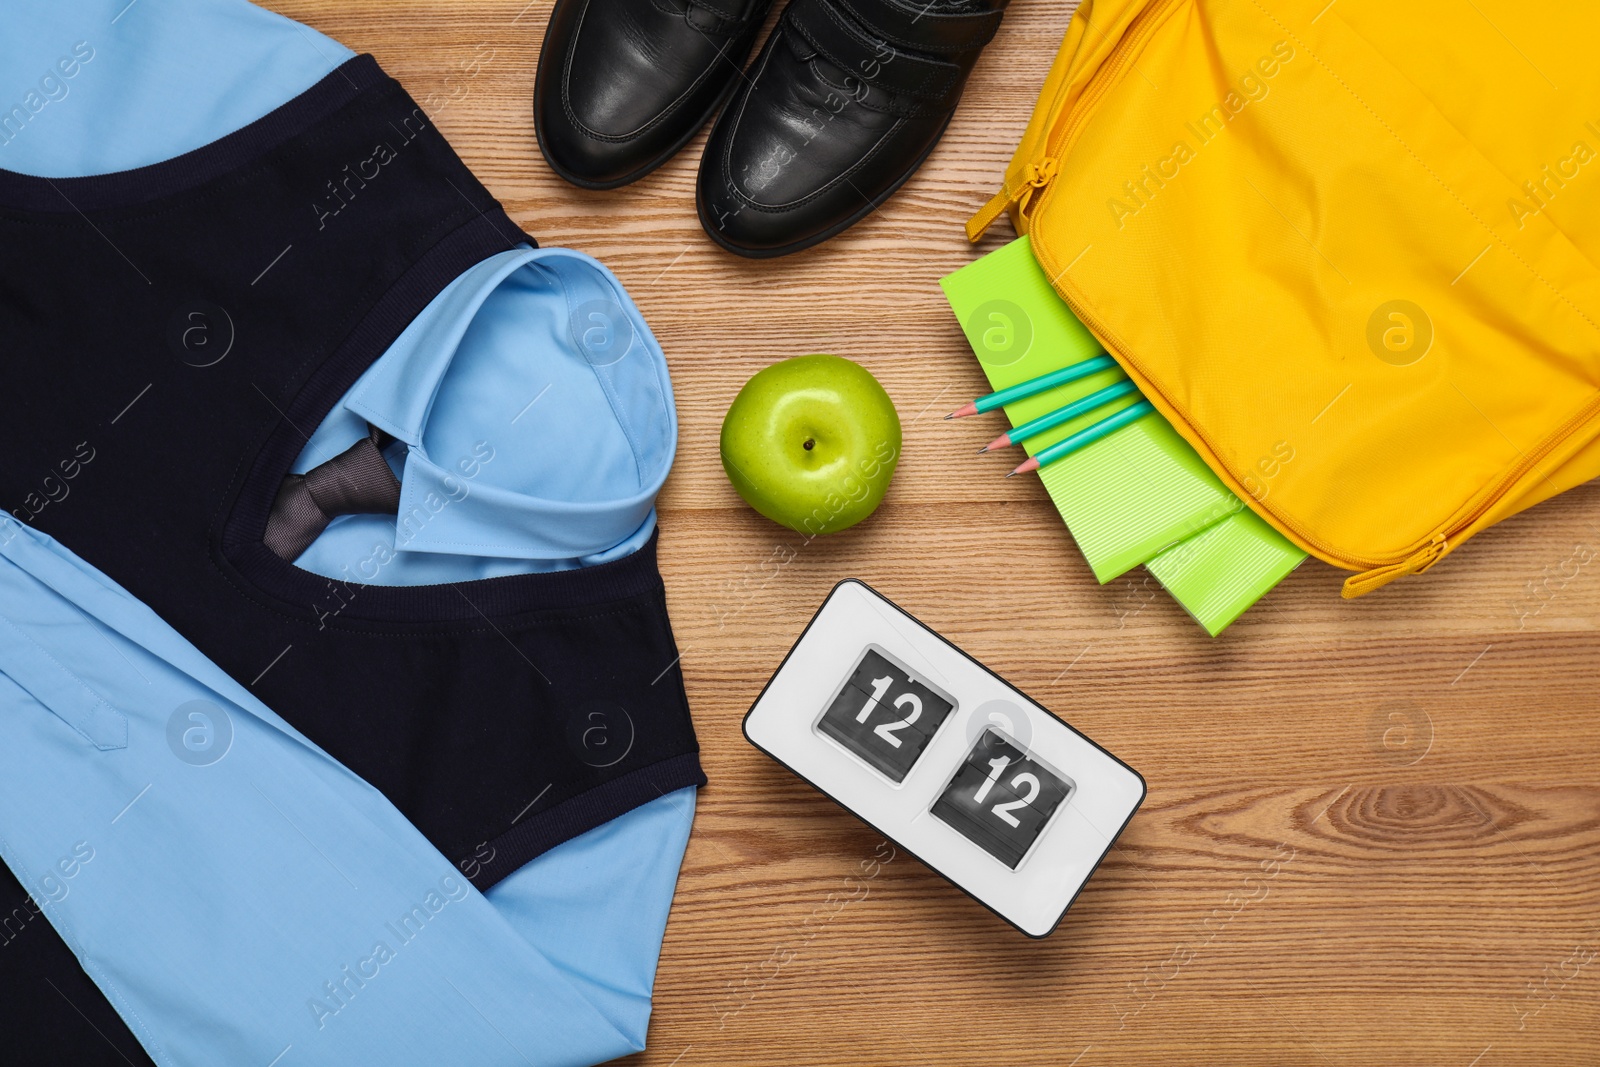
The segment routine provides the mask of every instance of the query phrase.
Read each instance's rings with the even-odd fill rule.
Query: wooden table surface
[[[695,221],[693,186],[703,135],[663,169],[623,191],[587,193],[560,182],[537,154],[531,118],[533,77],[552,0],[269,0],[268,5],[377,57],[424,105],[476,173],[540,242],[593,253],[622,278],[667,351],[681,420],[678,461],[660,504],[662,569],[708,775],[663,949],[649,1049],[631,1062],[668,1067],[812,1065],[1393,1064],[1600,1064],[1600,489],[1587,485],[1488,531],[1432,572],[1356,602],[1339,600],[1340,571],[1310,560],[1219,638],[1209,639],[1143,571],[1098,587],[1036,479],[1000,479],[1001,463],[970,454],[998,429],[995,417],[946,423],[938,415],[983,390],[984,381],[935,282],[974,258],[960,225],[994,190],[1068,22],[1071,0],[1015,0],[939,150],[892,202],[843,236],[798,256],[757,264],[718,250]],[[747,744],[738,722],[831,586],[846,575],[865,579],[1140,770],[1150,784],[1147,801],[1053,936],[1030,942],[945,882],[872,832]],[[852,357],[877,374],[901,411],[905,454],[885,505],[860,528],[810,542],[757,516],[734,495],[717,458],[720,420],[742,382],[771,361],[820,350]],[[1010,238],[1002,221],[980,252]]]

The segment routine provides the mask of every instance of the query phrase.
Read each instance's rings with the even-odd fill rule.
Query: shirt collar
[[[600,553],[629,537],[648,519],[675,454],[677,424],[670,382],[662,350],[616,277],[595,259],[571,250],[522,248],[494,256],[469,269],[442,292],[425,316],[414,321],[347,395],[344,407],[408,445],[396,531],[396,550],[535,559],[571,559]],[[438,390],[469,326],[490,294],[518,269],[542,269],[555,279],[565,300],[568,325],[558,336],[589,364],[632,451],[639,475],[639,490],[617,499],[573,501],[540,497],[538,485],[512,488],[477,477],[486,455],[430,457],[424,437]],[[494,444],[485,441],[490,460]]]

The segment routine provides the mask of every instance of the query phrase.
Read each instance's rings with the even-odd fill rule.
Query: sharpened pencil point
[[[1007,477],[1028,472],[1039,469],[1040,465],[1038,459],[1034,457],[1030,457],[1007,475]]]
[[[947,420],[978,414],[977,406],[975,402],[970,402],[958,409],[943,417]]]

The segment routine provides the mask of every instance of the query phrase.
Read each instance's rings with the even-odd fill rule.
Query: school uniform
[[[349,1063],[360,1045],[395,1063],[454,1062],[429,1041],[394,1042],[420,1019],[475,1053],[460,1062],[595,1062],[641,1044],[655,960],[701,772],[656,561],[653,500],[671,465],[677,428],[661,348],[613,275],[581,253],[536,248],[452,153],[425,112],[370,60],[247,3],[168,2],[20,12],[0,70],[54,70],[29,118],[0,138],[0,324],[11,347],[0,365],[0,499],[17,523],[6,526],[0,717],[16,776],[0,812],[0,851],[22,884],[0,887],[0,905],[25,914],[0,937],[0,979],[24,1010],[9,1034],[39,1062],[126,1055],[121,1017],[157,1063],[243,1062],[293,1018],[315,1021],[281,1063]],[[328,947],[455,870],[464,884],[391,962]],[[513,1040],[495,1047],[435,980],[476,967],[553,1012],[510,1023],[514,1002],[453,980],[479,1019]],[[299,890],[343,859],[366,870],[342,904]],[[106,831],[104,802],[142,777],[152,788]],[[188,744],[215,738],[223,720],[237,732],[223,758],[205,764]],[[42,918],[61,931],[106,998],[95,1001]],[[456,922],[463,931],[437,959],[408,949]],[[318,966],[325,971],[287,1016],[278,1013]],[[161,819],[130,823],[143,804]]]

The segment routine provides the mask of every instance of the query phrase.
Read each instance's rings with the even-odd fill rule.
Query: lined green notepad
[[[1154,413],[1041,470],[1041,479],[1097,579],[1103,584],[1141,564],[1164,558],[1164,563],[1149,569],[1210,633],[1216,634],[1304,559],[1303,553],[1243,506],[1163,417]],[[942,287],[993,389],[1005,388],[1104,351],[1053,290],[1023,237],[942,279]],[[1123,377],[1118,371],[1107,371],[1005,407],[1012,426],[1058,408]],[[1138,400],[1137,396],[1120,399],[1023,444],[1030,455]],[[1220,529],[1204,540],[1192,536]]]
[[[1150,559],[1164,549],[1243,506],[1163,418],[1153,414],[1043,469],[1041,477],[1098,580],[1104,584]],[[1032,256],[1026,236],[949,275],[940,282],[994,390],[1006,387],[1104,352],[1102,347],[1057,295]],[[1046,413],[1124,377],[1113,369],[1005,407],[1013,425]],[[1131,395],[1025,442],[1029,455],[1139,400]]]
[[[1305,554],[1249,509],[1244,509],[1171,547],[1147,563],[1147,569],[1211,635],[1215,636],[1305,560]]]

